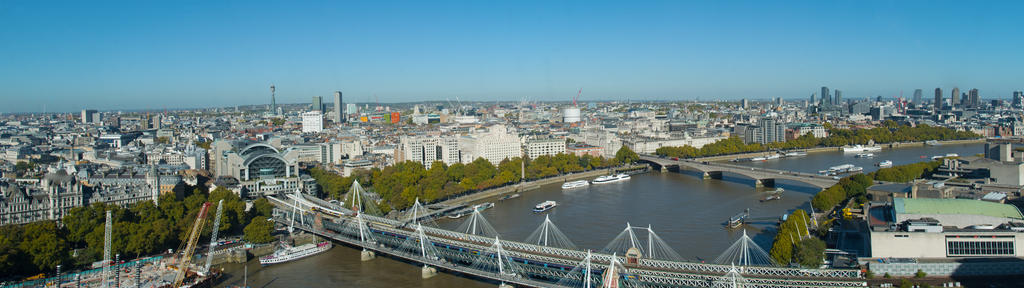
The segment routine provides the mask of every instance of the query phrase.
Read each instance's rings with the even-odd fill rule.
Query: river
[[[763,203],[758,201],[767,195],[764,188],[754,189],[752,179],[728,174],[721,180],[702,180],[693,173],[655,172],[633,176],[629,181],[598,185],[563,191],[557,183],[524,193],[518,198],[497,202],[495,207],[481,213],[500,234],[502,239],[524,241],[542,222],[546,214],[579,248],[599,251],[625,229],[627,221],[633,226],[651,227],[666,243],[685,259],[711,262],[745,232],[767,251],[776,231],[774,219],[795,209],[807,209],[810,198],[818,190],[796,182],[778,181],[776,185],[786,190],[782,199]],[[299,261],[263,267],[254,259],[247,264],[249,286],[257,287],[493,287],[497,285],[441,273],[430,279],[421,279],[419,267],[385,257],[366,262],[360,262],[358,250],[337,245],[331,251]],[[898,165],[930,160],[930,156],[951,153],[970,155],[981,153],[983,144],[963,144],[901,148],[876,152],[874,158],[855,158],[854,154],[838,152],[820,152],[801,157],[755,162],[741,162],[737,164],[812,173],[833,166],[847,163],[864,167],[866,173],[878,169],[873,164],[888,159]],[[764,218],[740,229],[724,229],[723,224],[729,217],[749,208],[751,217]],[[224,284],[241,285],[241,263],[224,266],[229,273]],[[531,213],[532,206],[546,200],[558,201],[559,206],[543,214]],[[465,218],[440,220],[433,225],[454,230]],[[638,234],[645,244],[647,234]]]

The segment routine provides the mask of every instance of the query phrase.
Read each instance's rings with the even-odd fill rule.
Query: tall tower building
[[[934,101],[933,106],[934,104],[934,110],[938,111],[942,108],[943,102],[942,88],[935,88]]]
[[[313,111],[317,111],[323,113],[323,101],[321,96],[313,96],[312,99],[311,110]]]
[[[922,89],[915,89],[912,100],[912,103],[915,105],[920,105],[922,100],[922,96],[923,92]]]
[[[272,98],[270,104],[269,111],[270,109],[271,113],[276,113],[276,98],[275,91],[276,93],[275,85],[272,84],[270,87],[270,90],[272,94]]]
[[[968,98],[968,106],[974,108],[981,106],[978,89],[974,88],[970,90],[969,89],[967,100]]]
[[[841,99],[842,93],[840,90],[836,89],[837,90],[834,90],[835,97],[833,104],[837,106],[841,106],[842,104]]]
[[[816,93],[812,93],[812,95],[810,97],[810,105],[817,105]]]
[[[951,102],[951,107],[957,107],[960,103],[960,91],[958,87],[954,87],[952,91]]]
[[[833,102],[829,93],[829,88],[825,86],[824,86],[822,87],[821,88],[821,100],[822,104],[829,104],[829,105],[833,104]]]
[[[334,119],[332,120],[336,123],[345,123],[345,117],[343,117],[343,110],[342,112],[343,103],[342,92],[339,91],[335,91],[333,105],[334,109],[333,113]]]

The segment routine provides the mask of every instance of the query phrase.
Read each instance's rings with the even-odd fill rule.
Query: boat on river
[[[490,202],[486,202],[484,203],[475,205],[471,208],[474,210],[481,212],[494,206],[494,203]]]
[[[532,211],[538,213],[543,212],[549,210],[557,206],[557,202],[555,201],[548,200],[537,205],[535,207]]]
[[[875,155],[872,153],[860,153],[855,156],[857,158],[873,158]]]
[[[520,194],[516,193],[514,194],[512,194],[506,195],[500,198],[499,201],[502,201],[516,198],[520,197]]]
[[[878,167],[883,168],[888,168],[893,166],[893,162],[889,160],[885,160],[876,164]]]
[[[845,146],[841,147],[841,150],[845,153],[856,153],[871,152],[880,151],[883,149],[879,146],[865,146],[861,145],[857,144],[859,145],[849,146]]]
[[[562,184],[562,189],[572,189],[586,187],[590,185],[590,183],[586,180],[577,180],[579,181],[575,181],[567,182]]]
[[[772,191],[768,191],[766,192],[770,194],[768,196],[760,200],[760,202],[765,202],[782,199],[781,198],[782,194],[785,190],[782,188],[778,188]]]
[[[260,264],[264,266],[296,260],[324,252],[332,248],[332,243],[328,241],[316,243],[310,243],[298,246],[292,246],[282,243],[282,247],[270,255],[264,256],[259,258]]]
[[[592,181],[593,184],[601,184],[617,182],[628,180],[631,178],[628,174],[621,174],[603,176],[599,177]]]

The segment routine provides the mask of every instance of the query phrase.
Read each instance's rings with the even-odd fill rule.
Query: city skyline
[[[1024,63],[1012,50],[1022,42],[1013,36],[1014,3],[979,7],[946,2],[904,2],[815,3],[803,2],[781,8],[755,2],[722,4],[652,3],[627,7],[610,3],[549,3],[540,9],[528,4],[519,5],[469,2],[376,4],[326,3],[295,5],[255,2],[245,6],[216,3],[181,5],[154,3],[73,3],[48,8],[36,3],[7,4],[0,12],[0,35],[13,44],[0,47],[0,84],[7,104],[0,112],[74,112],[82,109],[115,110],[142,110],[270,104],[269,84],[277,85],[276,97],[279,103],[302,103],[316,96],[331,98],[333,91],[344,91],[348,103],[443,101],[458,98],[467,101],[571,100],[577,87],[586,87],[580,101],[608,100],[663,101],[722,99],[805,99],[823,85],[843,90],[844,98],[911,96],[915,89],[979,88],[981,99],[1007,99],[1022,88],[1013,69]],[[935,21],[964,17],[978,21]]]

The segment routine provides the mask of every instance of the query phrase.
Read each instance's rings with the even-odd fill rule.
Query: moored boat
[[[557,202],[555,201],[548,200],[537,205],[535,207],[532,212],[537,212],[537,213],[546,211],[551,209],[557,206]]]
[[[584,187],[588,186],[591,184],[586,180],[577,180],[579,181],[575,181],[567,182],[562,184],[562,189],[572,189]]]
[[[512,194],[506,195],[500,198],[499,201],[502,201],[516,198],[520,197],[520,194],[516,193],[517,194]]]
[[[875,155],[872,153],[860,153],[855,156],[857,158],[873,158]]]
[[[618,182],[628,180],[631,178],[628,174],[621,174],[603,176],[599,177],[592,181],[593,184],[600,184]]]
[[[316,243],[310,243],[298,246],[290,246],[282,243],[282,247],[270,255],[264,256],[259,258],[260,264],[265,266],[268,265],[291,261],[303,258],[324,252],[333,247],[332,243],[328,241]]]
[[[492,208],[494,205],[494,203],[490,202],[484,202],[486,203],[478,204],[473,206],[472,209],[481,212],[489,208]]]
[[[886,160],[876,164],[877,166],[881,168],[885,168],[892,167],[893,165],[892,161],[888,160]]]
[[[882,148],[879,146],[865,146],[861,145],[857,144],[859,145],[848,146],[844,146],[840,149],[845,153],[854,153],[869,152],[880,151]]]

